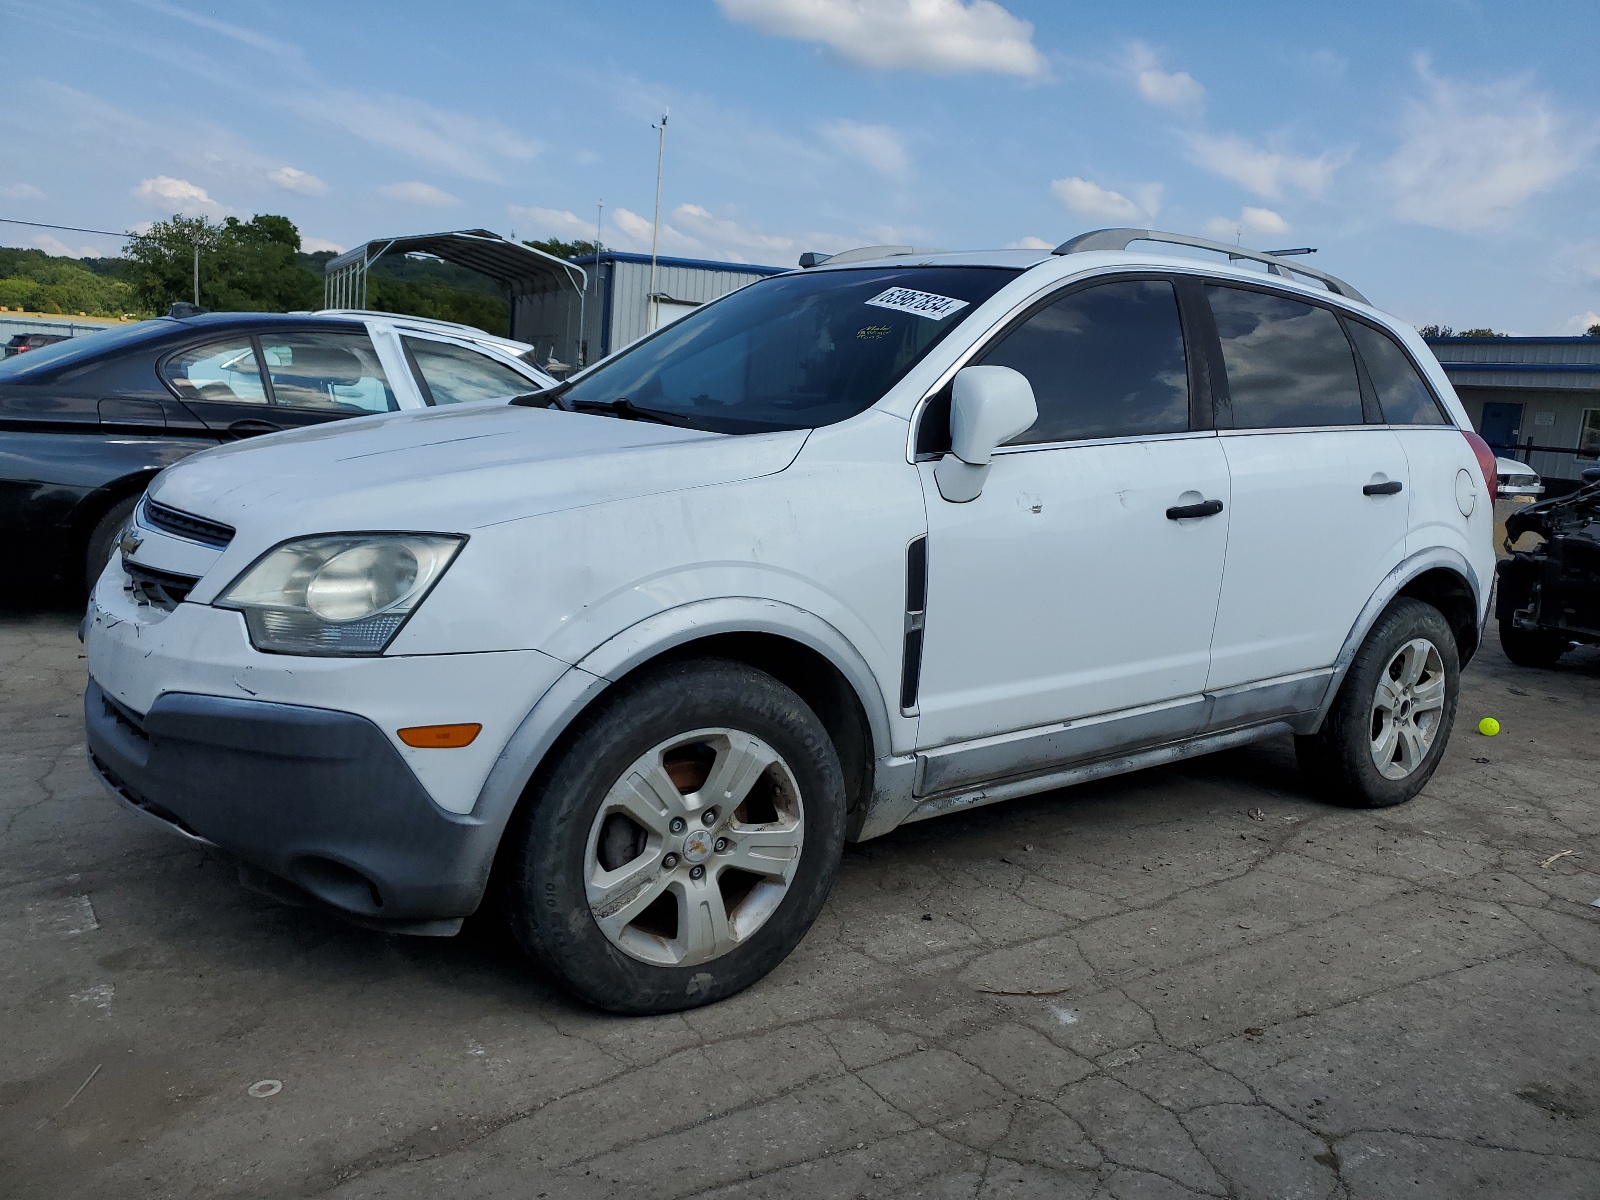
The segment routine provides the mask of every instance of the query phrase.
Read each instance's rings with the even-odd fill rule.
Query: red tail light
[[[1491,504],[1498,500],[1498,471],[1494,452],[1485,440],[1475,432],[1469,430],[1463,432],[1476,457],[1484,476],[1486,489]]]

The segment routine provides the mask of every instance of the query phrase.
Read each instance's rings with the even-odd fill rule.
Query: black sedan
[[[0,362],[0,536],[19,583],[92,585],[119,540],[139,497],[155,474],[175,461],[222,442],[352,416],[527,393],[555,383],[526,359],[531,348],[463,326],[386,314],[332,312],[315,314],[208,314],[154,319],[57,343]]]

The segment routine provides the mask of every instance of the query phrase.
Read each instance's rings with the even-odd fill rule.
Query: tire
[[[672,663],[621,685],[581,722],[550,769],[539,774],[507,834],[504,902],[511,927],[520,944],[574,994],[603,1009],[628,1014],[669,1013],[712,1003],[749,987],[778,965],[796,947],[822,908],[841,858],[846,815],[843,775],[834,747],[818,718],[798,696],[777,680],[740,662],[709,659]]]
[[[1548,668],[1554,666],[1568,648],[1568,642],[1558,635],[1541,630],[1531,630],[1520,628],[1514,624],[1512,618],[1508,616],[1499,620],[1499,631],[1502,648],[1507,658],[1517,665],[1530,668]]]
[[[97,521],[86,543],[84,566],[85,591],[92,593],[101,574],[130,524],[140,497],[136,495],[119,500]]]
[[[1298,761],[1314,787],[1332,802],[1355,808],[1382,808],[1405,803],[1419,792],[1437,768],[1452,729],[1459,700],[1460,666],[1456,641],[1450,625],[1436,607],[1404,597],[1391,604],[1379,618],[1355,656],[1321,729],[1315,734],[1295,738]]]

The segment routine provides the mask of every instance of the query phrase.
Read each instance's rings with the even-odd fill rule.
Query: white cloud
[[[190,215],[218,216],[227,213],[228,209],[210,197],[204,189],[187,180],[162,175],[144,179],[134,190],[139,197],[174,212]]]
[[[839,153],[887,177],[903,180],[910,172],[911,160],[903,138],[897,131],[885,125],[867,124],[842,119],[827,122],[818,127],[825,140]]]
[[[1267,208],[1245,206],[1237,218],[1214,217],[1205,222],[1204,231],[1209,237],[1219,241],[1229,241],[1237,238],[1250,238],[1262,236],[1285,234],[1291,231],[1291,226],[1279,213]]]
[[[499,164],[506,160],[526,160],[539,153],[539,145],[497,122],[437,108],[406,96],[331,91],[300,94],[290,105],[305,118],[331,123],[352,135],[465,178],[489,182],[500,181]]]
[[[1032,43],[1033,25],[1014,16],[993,0],[716,0],[724,15],[770,35],[822,43],[853,64],[877,70],[914,70],[938,73],[991,72],[1029,77],[1043,74],[1046,60]]]
[[[318,196],[327,192],[327,186],[320,178],[290,166],[283,166],[269,172],[267,177],[273,183],[289,191],[308,196]]]
[[[37,234],[32,237],[32,245],[50,255],[78,258],[106,256],[117,252],[88,245],[72,247],[50,234]]]
[[[1600,324],[1600,313],[1590,310],[1569,319],[1566,324],[1567,328],[1571,333],[1581,335],[1586,333],[1589,328]]]
[[[301,245],[302,252],[310,254],[324,252],[331,252],[335,254],[343,253],[347,247],[335,242],[320,238],[302,236]]]
[[[1149,46],[1143,43],[1135,43],[1131,51],[1129,65],[1138,92],[1146,102],[1163,107],[1186,109],[1198,108],[1203,104],[1206,89],[1187,72],[1168,72],[1161,67],[1159,58]]]
[[[535,240],[551,238],[568,241],[594,241],[596,231],[594,219],[585,219],[568,210],[556,210],[542,207],[510,205],[507,210],[513,221],[525,227],[525,231]]]
[[[0,198],[21,200],[44,199],[46,194],[36,186],[26,183],[20,183],[9,185],[0,185]]]
[[[446,191],[425,182],[410,181],[381,186],[377,189],[378,193],[387,199],[399,202],[432,207],[448,207],[460,203],[459,199]]]
[[[1134,198],[1077,177],[1053,180],[1051,190],[1062,203],[1075,213],[1097,219],[1128,222],[1152,219],[1159,209],[1163,185],[1155,183],[1141,185],[1134,189]]]
[[[1432,75],[1425,59],[1416,64],[1425,87],[1425,95],[1410,102],[1401,123],[1401,143],[1386,167],[1401,218],[1446,230],[1463,231],[1506,223],[1526,200],[1549,189],[1586,161],[1596,142],[1595,128],[1579,129],[1553,109],[1545,97],[1531,94],[1522,80],[1507,80],[1484,86],[1461,85]]]
[[[1189,139],[1190,158],[1200,166],[1220,176],[1233,180],[1255,194],[1268,198],[1279,198],[1290,188],[1315,196],[1321,195],[1335,170],[1344,163],[1344,155],[1325,153],[1314,158],[1296,156],[1275,150],[1263,149],[1235,135],[1215,136],[1195,133]]]
[[[1010,249],[1045,250],[1053,249],[1055,244],[1032,235],[1028,235],[1016,241],[1007,244],[1005,248]]]

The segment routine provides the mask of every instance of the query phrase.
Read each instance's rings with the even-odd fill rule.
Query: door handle
[[[281,431],[281,426],[265,420],[252,418],[239,420],[232,423],[227,427],[227,431],[235,437],[240,438],[266,434]]]
[[[1207,517],[1221,513],[1224,508],[1223,502],[1219,500],[1208,500],[1197,503],[1170,507],[1166,509],[1166,517],[1170,520],[1176,520]]]
[[[1403,489],[1402,481],[1392,480],[1381,483],[1369,483],[1363,487],[1363,494],[1367,496],[1392,495],[1400,493]]]

